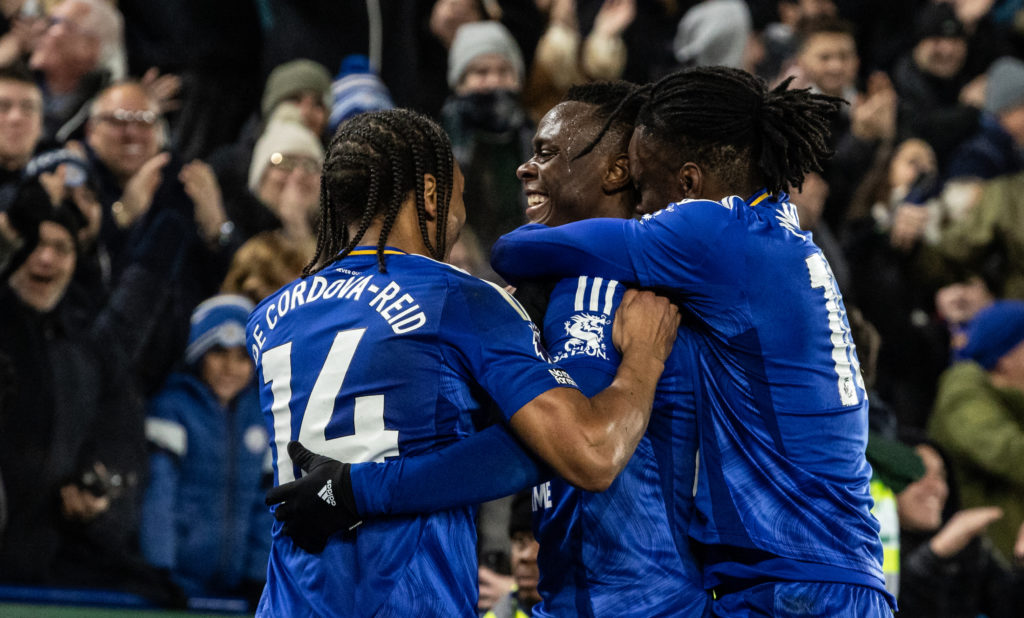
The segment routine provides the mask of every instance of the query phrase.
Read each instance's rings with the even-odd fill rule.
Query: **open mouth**
[[[529,192],[526,194],[527,204],[527,208],[525,212],[527,219],[531,222],[538,222],[547,214],[548,198],[546,194],[534,192]]]
[[[46,286],[50,284],[54,281],[54,277],[49,275],[45,275],[37,274],[30,273],[28,278],[31,283],[37,286]]]

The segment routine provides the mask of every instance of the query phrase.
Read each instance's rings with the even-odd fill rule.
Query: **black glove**
[[[267,492],[265,502],[268,506],[278,504],[274,514],[277,520],[283,522],[283,532],[294,540],[296,545],[310,553],[320,553],[324,548],[329,537],[337,532],[350,531],[363,522],[357,513],[349,472],[350,465],[309,451],[297,441],[290,441],[287,448],[289,456],[305,473],[301,478],[271,489]]]

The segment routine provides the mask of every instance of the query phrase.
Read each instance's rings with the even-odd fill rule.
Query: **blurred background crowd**
[[[871,401],[873,487],[886,550],[885,574],[906,616],[1024,616],[1014,601],[1024,549],[1024,13],[1024,0],[367,0],[361,3],[318,0],[0,0],[0,536],[0,585],[117,589],[165,606],[183,607],[197,597],[259,598],[268,547],[268,447],[244,336],[245,317],[258,301],[299,274],[315,248],[321,164],[333,130],[351,114],[393,107],[413,108],[436,118],[448,132],[466,179],[467,224],[452,261],[475,274],[500,282],[487,264],[494,239],[527,221],[517,168],[531,156],[534,125],[576,83],[617,78],[645,84],[685,66],[723,64],[848,100],[834,120],[832,161],[790,193],[802,223],[826,254],[846,300]],[[492,609],[536,564],[508,499],[481,517],[481,609]],[[515,592],[529,605],[528,576]]]

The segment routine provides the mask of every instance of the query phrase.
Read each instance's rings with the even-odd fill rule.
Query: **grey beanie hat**
[[[1016,106],[1024,104],[1024,61],[1013,57],[1005,56],[995,61],[989,68],[986,87],[984,108],[988,113],[996,114]]]
[[[297,59],[279,65],[273,69],[267,79],[261,101],[261,111],[263,118],[268,118],[275,107],[281,102],[296,93],[305,90],[311,90],[321,95],[325,109],[330,110],[332,102],[331,88],[332,78],[324,66],[314,61],[306,59]]]
[[[450,88],[454,90],[460,81],[470,62],[480,55],[493,53],[502,55],[512,63],[522,83],[524,76],[524,62],[518,45],[508,30],[502,24],[492,21],[479,21],[464,24],[458,28],[450,48],[448,58],[448,83]]]

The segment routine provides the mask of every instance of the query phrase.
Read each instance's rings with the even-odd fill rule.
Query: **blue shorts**
[[[882,592],[869,587],[852,584],[816,582],[768,582],[722,596],[712,602],[712,616],[726,618],[770,617],[781,618],[829,617],[834,618],[892,618],[893,611]]]

